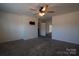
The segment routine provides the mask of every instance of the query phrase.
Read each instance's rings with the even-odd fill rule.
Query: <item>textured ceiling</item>
[[[2,4],[1,2],[0,6],[0,10],[13,13],[23,14],[27,14],[30,13],[28,14],[32,13],[31,14],[35,11],[30,10],[30,8],[37,8],[37,9],[42,5],[44,4],[36,3],[4,3]],[[53,4],[51,5],[55,5],[57,4]]]
[[[1,3],[0,6],[0,10],[3,11],[12,13],[21,14],[30,15],[28,16],[32,15],[32,17],[35,12],[29,9],[33,7],[38,9],[41,5],[45,5],[42,3],[43,4],[39,3]],[[64,4],[58,3],[51,3],[47,5],[51,6],[50,7],[49,10],[55,10],[57,11],[53,14],[54,13],[49,13],[43,17],[41,18],[49,18],[53,15],[56,15],[66,13],[77,11],[79,10],[79,4],[75,3],[77,4],[71,3],[67,4],[69,3],[62,3]]]
[[[23,3],[25,4],[21,3],[16,3],[18,4],[14,3],[10,3],[8,4],[0,4],[0,10],[2,11],[14,13],[19,14],[30,14],[32,12],[29,10],[32,6],[37,7],[35,6],[39,4],[32,4],[26,3],[28,4]]]

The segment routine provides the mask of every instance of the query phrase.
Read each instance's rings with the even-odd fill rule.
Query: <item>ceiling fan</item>
[[[48,9],[49,6],[48,5],[44,5],[42,6],[38,9],[34,8],[29,9],[37,12],[36,13],[35,15],[43,16],[47,14],[48,13],[54,13],[56,11],[52,10],[54,11],[48,11],[49,7]]]

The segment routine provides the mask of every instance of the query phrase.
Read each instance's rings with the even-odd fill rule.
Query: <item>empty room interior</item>
[[[78,56],[79,54],[79,4],[77,3],[0,3],[0,56]]]

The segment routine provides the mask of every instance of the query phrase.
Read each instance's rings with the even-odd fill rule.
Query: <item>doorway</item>
[[[38,37],[41,37],[52,38],[52,19],[39,19],[38,22]]]

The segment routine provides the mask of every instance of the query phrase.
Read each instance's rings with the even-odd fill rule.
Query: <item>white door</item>
[[[40,26],[40,35],[42,36],[46,36],[46,23],[41,23]]]

